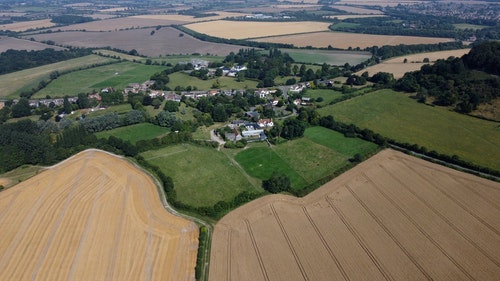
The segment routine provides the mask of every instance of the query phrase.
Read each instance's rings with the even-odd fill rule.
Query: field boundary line
[[[429,274],[415,259],[390,230],[388,228],[364,202],[358,196],[347,183],[345,187],[358,202],[363,208],[372,218],[384,231],[398,247],[428,280],[435,280]],[[403,215],[409,219],[404,213]],[[368,181],[371,183],[373,182]]]
[[[252,244],[258,260],[261,271],[265,279],[265,280],[270,281],[269,277],[265,268],[264,261],[263,263],[262,257],[258,248],[250,223],[248,220],[249,219],[244,219],[244,221],[247,227],[248,232],[250,236]]]
[[[344,225],[357,241],[358,243],[363,249],[370,259],[374,264],[385,279],[388,280],[395,281],[395,279],[386,271],[382,265],[378,260],[375,255],[367,245],[365,241],[347,219],[340,209],[337,208],[331,200],[333,200],[328,195],[324,198],[330,206],[337,217],[341,220]]]
[[[415,220],[410,216],[396,203],[391,199],[370,179],[365,176],[370,183],[385,197],[389,200],[389,202],[401,212],[429,241],[433,244],[463,273],[471,280],[475,280],[475,278],[452,257],[447,253],[445,249],[427,233],[424,230],[419,224],[417,224]],[[392,178],[396,180],[396,181],[407,189],[407,186],[403,182],[396,178],[390,173],[389,173]],[[410,191],[412,194],[414,193]]]
[[[345,271],[340,262],[337,258],[321,233],[319,229],[312,218],[311,217],[305,206],[302,206],[302,209],[305,215],[309,221],[315,231],[317,235],[320,239],[323,245],[326,249],[331,258],[334,262],[338,268],[345,280],[349,281],[350,279],[348,275]]]
[[[231,229],[230,227],[228,233],[227,246],[228,244],[227,253],[227,280],[230,281],[232,280],[231,271],[231,241],[232,237],[231,235],[233,231],[232,227]]]
[[[277,222],[284,236],[298,266],[302,276],[305,280],[309,280],[309,279],[305,270],[296,251],[286,230],[278,214],[275,209],[274,205],[275,204],[271,202],[270,207]]]

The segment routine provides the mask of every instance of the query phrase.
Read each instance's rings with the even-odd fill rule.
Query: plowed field
[[[392,150],[385,150],[337,178],[304,198],[299,199],[282,195],[267,196],[240,207],[220,220],[215,227],[211,257],[210,280],[449,280],[498,280],[500,272],[500,184],[424,161]]]
[[[0,193],[0,280],[194,280],[194,270],[196,258],[198,230],[195,224],[170,214],[162,206],[155,184],[151,178],[127,161],[100,151],[86,151],[60,164],[49,169],[30,179]]]

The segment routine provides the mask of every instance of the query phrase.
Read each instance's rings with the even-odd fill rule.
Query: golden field
[[[453,50],[434,52],[423,53],[407,55],[400,57],[389,59],[378,64],[366,68],[356,73],[358,75],[360,75],[366,71],[371,76],[379,72],[383,72],[392,73],[396,79],[403,77],[406,72],[420,70],[421,67],[427,63],[421,62],[427,57],[431,63],[439,59],[446,59],[452,56],[455,57],[461,57],[466,54],[469,53],[470,49],[460,49],[458,50]],[[405,59],[407,59],[407,63],[403,63]]]
[[[26,31],[32,29],[46,28],[51,27],[56,25],[50,21],[52,20],[50,19],[45,19],[43,20],[27,21],[0,25],[0,30],[7,30],[17,32],[21,32]]]
[[[450,38],[420,37],[412,36],[381,35],[361,34],[336,32],[317,32],[313,33],[310,33],[291,35],[271,37],[255,39],[255,41],[264,42],[291,44],[297,47],[303,47],[310,46],[320,48],[327,48],[329,45],[335,48],[346,49],[350,47],[354,48],[358,47],[362,49],[373,46],[394,45],[405,44],[409,45],[414,44],[436,44],[442,42],[451,42],[454,40]]]
[[[296,198],[284,195],[271,195],[258,199],[231,212],[216,224],[213,237],[209,280],[219,281],[232,280],[271,280],[275,281],[316,280],[402,280],[450,280],[497,280],[500,274],[500,184],[424,161],[393,150],[384,150],[303,198]]]
[[[329,23],[321,22],[260,22],[238,21],[230,21],[221,20],[184,25],[188,28],[200,33],[216,37],[231,39],[242,39],[293,34],[323,31],[328,30]]]
[[[156,185],[152,178],[127,161],[101,151],[90,150],[81,153],[19,184],[0,193],[0,268],[0,280],[193,280],[198,240],[198,228],[194,223],[168,213],[162,205]]]

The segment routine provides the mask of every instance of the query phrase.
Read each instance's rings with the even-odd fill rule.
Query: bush
[[[277,193],[281,192],[290,191],[291,189],[291,185],[290,178],[286,175],[280,172],[275,171],[268,180],[264,180],[262,183],[262,187],[266,190],[271,193]]]

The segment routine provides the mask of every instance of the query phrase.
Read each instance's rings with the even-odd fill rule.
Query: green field
[[[307,89],[305,95],[304,93],[303,97],[307,97],[314,98],[315,100],[320,97],[323,98],[323,102],[316,102],[316,104],[323,106],[330,104],[330,102],[342,97],[344,95],[340,92],[329,89]]]
[[[488,27],[489,26],[477,25],[471,24],[467,24],[463,23],[465,24],[453,24],[454,27],[458,29],[469,29],[478,30],[483,29]]]
[[[95,134],[99,138],[107,138],[110,136],[114,136],[126,141],[129,141],[133,144],[140,140],[147,140],[155,138],[160,137],[169,133],[170,129],[168,128],[157,126],[150,123],[142,123],[118,128],[112,130],[99,132]]]
[[[52,97],[61,97],[66,95],[75,96],[79,93],[89,93],[93,91],[99,91],[103,88],[108,87],[113,87],[120,90],[125,88],[129,83],[141,83],[150,79],[151,75],[157,72],[164,70],[166,66],[156,66],[130,62],[123,62],[115,64],[107,65],[79,71],[73,72],[59,77],[42,90],[35,94],[34,98],[43,98],[48,95]]]
[[[186,88],[188,86],[195,87],[200,90],[207,90],[211,89],[213,84],[216,80],[215,78],[211,79],[205,80],[200,79],[181,72],[177,72],[169,75],[170,81],[168,84],[168,88],[174,89],[178,86]],[[246,79],[245,81],[241,82],[237,82],[235,78],[222,76],[224,77],[218,77],[221,85],[220,89],[255,89],[258,83],[258,82],[251,80]]]
[[[434,150],[439,153],[459,156],[461,159],[500,171],[500,123],[475,118],[450,111],[445,108],[426,105],[417,102],[404,94],[388,90],[381,90],[329,106],[317,110],[322,116],[331,115],[337,120],[348,124],[352,123],[361,128],[367,128],[386,137],[405,143],[415,144],[426,147],[429,151]]]
[[[367,60],[372,56],[369,52],[342,51],[330,50],[319,50],[297,49],[281,49],[282,52],[287,53],[293,58],[295,62],[299,63],[303,63],[320,64],[326,63],[330,65],[335,65],[342,66],[348,63],[351,65],[356,65]]]
[[[6,173],[0,175],[0,185],[4,185],[4,188],[8,188],[13,186],[18,183],[23,181],[36,175],[45,168],[38,166],[27,165],[23,165],[19,167]]]
[[[69,60],[48,65],[33,68],[16,72],[3,75],[0,75],[0,97],[15,98],[19,98],[19,94],[24,91],[28,91],[37,87],[40,81],[49,79],[50,74],[56,71],[61,73],[80,68],[86,68],[94,65],[117,61],[114,59],[106,58],[96,55],[91,55]],[[46,96],[38,96],[44,98]],[[74,95],[78,94],[78,92]]]
[[[229,202],[237,195],[243,191],[259,192],[263,191],[258,184],[252,183],[248,180],[242,169],[222,152],[212,148],[186,144],[170,146],[157,150],[148,151],[141,154],[151,164],[159,166],[166,175],[172,177],[177,195],[177,199],[181,202],[195,207],[210,206],[222,200]]]
[[[123,103],[125,104],[113,105],[106,109],[94,111],[88,113],[87,118],[91,118],[101,116],[107,114],[113,113],[115,112],[119,114],[124,114],[126,113],[132,109],[131,105],[128,103]]]
[[[289,176],[292,184],[292,189],[299,190],[333,173],[349,163],[349,159],[358,153],[365,155],[373,152],[378,148],[374,144],[355,138],[345,138],[342,134],[320,127],[313,127],[307,129],[305,133],[305,137],[278,145],[270,147],[254,147],[243,150],[235,156],[235,160],[242,166],[249,175],[261,179],[267,179],[275,171],[279,171]]]

